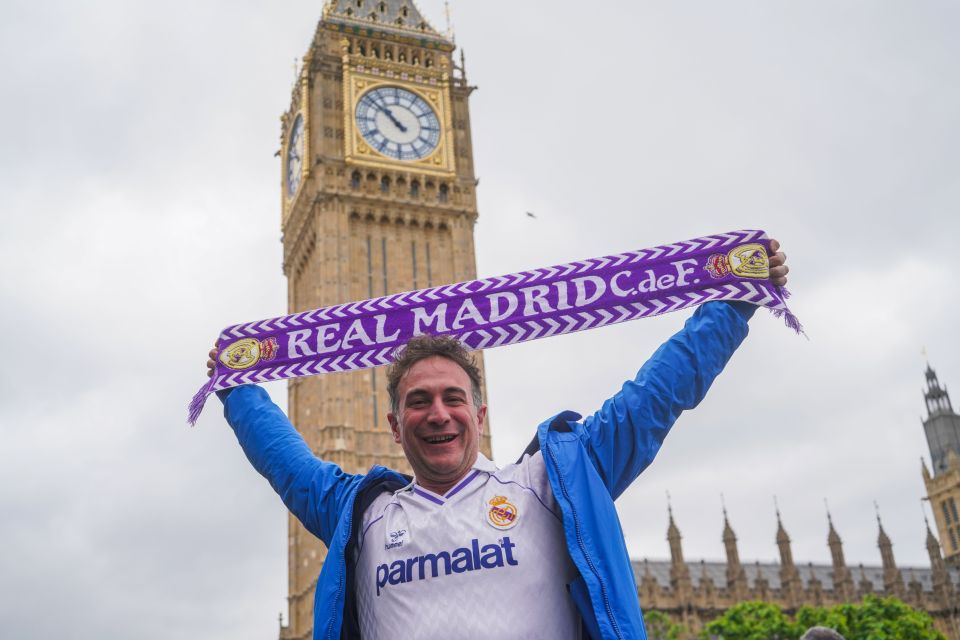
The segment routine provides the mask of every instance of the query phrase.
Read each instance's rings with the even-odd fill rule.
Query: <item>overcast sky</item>
[[[683,416],[654,464],[618,502],[629,547],[636,557],[666,558],[666,491],[670,492],[687,559],[723,559],[721,491],[745,560],[775,560],[773,495],[777,496],[798,562],[829,562],[824,498],[828,499],[850,563],[879,564],[875,500],[901,565],[926,566],[920,457],[929,456],[922,430],[924,347],[944,383],[960,390],[956,245],[960,207],[960,6],[950,1],[507,2],[452,2],[457,42],[466,49],[476,161],[481,180],[476,235],[479,275],[490,276],[740,228],[763,228],[782,241],[790,259],[792,306],[811,338],[800,339],[764,311],[751,320],[751,335],[698,409]],[[0,370],[0,629],[15,638],[258,639],[275,637],[286,593],[286,513],[265,482],[250,469],[212,400],[195,429],[184,425],[186,403],[203,380],[204,353],[223,325],[285,313],[286,283],[281,271],[279,117],[288,104],[296,59],[304,54],[322,10],[322,0],[253,1],[0,0],[0,331],[4,363]],[[686,319],[683,313],[487,352],[488,389],[495,458],[514,459],[540,420],[564,408],[590,412]],[[419,6],[438,28],[444,25],[442,2],[421,0]],[[285,403],[285,384],[272,383],[270,393]]]

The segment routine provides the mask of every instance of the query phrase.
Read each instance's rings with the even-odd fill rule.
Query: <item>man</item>
[[[646,638],[632,571],[613,500],[648,466],[679,413],[697,405],[744,337],[755,307],[746,303],[712,302],[699,307],[684,328],[658,349],[633,380],[587,419],[567,410],[539,425],[536,438],[518,463],[500,469],[478,452],[486,409],[479,392],[479,373],[461,344],[451,338],[424,336],[411,340],[388,370],[391,430],[415,473],[413,479],[377,465],[365,475],[349,475],[333,464],[316,458],[283,414],[259,387],[245,386],[222,392],[226,417],[254,468],[267,478],[293,514],[329,548],[316,588],[313,638],[576,638]],[[774,285],[786,285],[785,256],[773,240],[769,274]],[[208,366],[212,373],[217,354],[214,348]]]
[[[817,626],[809,628],[799,640],[845,640],[843,636],[833,629],[821,626]]]

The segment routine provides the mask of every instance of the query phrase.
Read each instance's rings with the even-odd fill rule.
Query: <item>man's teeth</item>
[[[442,435],[440,436],[430,436],[426,438],[427,442],[432,443],[443,443],[451,441],[457,436],[453,435]]]

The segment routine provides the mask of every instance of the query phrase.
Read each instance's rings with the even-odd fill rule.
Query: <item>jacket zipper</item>
[[[347,560],[344,553],[342,560],[343,562],[343,571],[340,572],[338,583],[338,587],[335,604],[341,600],[344,583],[344,575],[346,568],[346,564]],[[345,523],[347,532],[352,532],[353,503],[351,507]],[[326,634],[326,638],[329,640],[332,636],[332,630],[336,614],[335,610],[334,610],[331,617],[331,621]],[[341,620],[341,632],[342,628],[343,620]]]
[[[562,474],[560,473],[559,466],[554,449],[549,444],[547,448],[555,468],[563,496],[570,508],[573,517],[575,528],[575,532],[580,549],[590,568],[600,585],[602,598],[611,624],[616,634],[616,638],[623,638],[622,634],[615,619],[612,607],[601,576],[596,566],[587,552],[582,536],[581,527],[574,507],[566,488]]]

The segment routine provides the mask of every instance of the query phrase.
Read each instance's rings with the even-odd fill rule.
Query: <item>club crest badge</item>
[[[731,273],[741,278],[765,279],[769,277],[769,261],[765,247],[759,244],[747,244],[735,248],[726,254],[713,254],[708,258],[704,268],[713,278],[721,278]]]
[[[231,369],[238,370],[247,369],[262,361],[272,360],[276,355],[279,346],[275,337],[269,337],[262,340],[258,340],[251,338],[241,339],[229,346],[220,353],[219,360],[222,364]]]
[[[732,272],[739,277],[761,279],[769,278],[769,262],[765,247],[758,244],[747,244],[736,248],[728,253],[728,257]]]
[[[501,496],[495,496],[487,503],[491,506],[487,512],[487,521],[495,528],[501,530],[506,530],[512,528],[517,524],[519,516],[519,512],[516,506],[509,502],[507,497]]]

